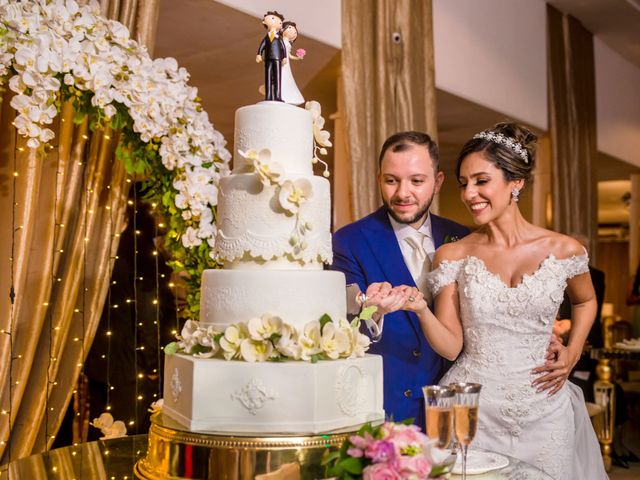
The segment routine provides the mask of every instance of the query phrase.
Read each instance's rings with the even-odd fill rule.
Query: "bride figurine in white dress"
[[[292,74],[291,65],[291,60],[302,60],[304,53],[300,56],[292,53],[292,45],[295,41],[298,35],[296,24],[290,21],[284,21],[282,28],[282,35],[286,48],[288,62],[283,62],[281,74],[281,98],[286,103],[297,105],[304,103],[304,99],[299,90]],[[305,50],[298,49],[302,52]]]
[[[535,161],[535,134],[513,123],[502,123],[475,136],[467,142],[458,158],[457,173],[462,199],[479,229],[457,242],[445,244],[437,250],[428,282],[435,299],[435,315],[429,310],[421,293],[415,287],[397,286],[390,294],[404,297],[404,308],[418,313],[423,332],[435,351],[455,362],[440,383],[471,382],[482,384],[478,431],[472,445],[512,456],[534,465],[557,480],[606,480],[600,449],[579,388],[566,380],[579,358],[596,312],[596,300],[588,268],[588,255],[575,239],[536,226],[525,220],[518,207],[518,197],[531,176]],[[572,303],[572,331],[566,348],[550,338],[554,321],[566,287]],[[547,360],[547,348],[555,355]]]

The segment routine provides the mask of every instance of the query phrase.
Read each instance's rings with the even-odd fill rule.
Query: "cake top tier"
[[[247,161],[240,152],[266,149],[270,150],[272,160],[280,165],[288,177],[311,176],[313,172],[312,164],[314,153],[313,133],[314,129],[312,111],[279,102],[266,101],[253,105],[242,107],[236,111],[235,121],[234,156],[234,171],[240,171],[247,165]]]

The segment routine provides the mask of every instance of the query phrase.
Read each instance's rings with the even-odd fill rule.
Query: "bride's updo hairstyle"
[[[502,171],[506,181],[524,179],[525,183],[529,183],[535,164],[535,155],[537,136],[526,128],[515,123],[505,122],[497,124],[492,128],[477,134],[464,145],[457,159],[456,178],[460,178],[460,169],[464,158],[475,152],[482,152],[486,159]]]

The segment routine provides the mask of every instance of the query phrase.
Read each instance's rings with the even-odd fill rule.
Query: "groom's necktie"
[[[407,261],[407,265],[412,276],[413,277],[418,288],[424,295],[428,303],[431,304],[431,296],[426,284],[426,274],[431,270],[431,262],[424,247],[424,241],[425,235],[419,231],[415,231],[409,236],[404,239],[411,247],[411,254]]]

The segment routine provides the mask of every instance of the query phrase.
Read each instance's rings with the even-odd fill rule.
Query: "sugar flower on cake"
[[[219,343],[215,340],[219,333],[213,326],[209,326],[205,329],[199,329],[197,337],[198,345],[204,348],[199,348],[195,355],[202,358],[211,358],[219,351]]]
[[[178,338],[178,347],[186,352],[190,352],[194,345],[197,344],[197,333],[199,329],[198,322],[191,320],[187,320],[184,325]]]
[[[262,149],[258,151],[251,149],[247,151],[238,151],[239,155],[247,160],[249,165],[258,176],[264,186],[268,186],[274,184],[280,184],[284,171],[280,164],[274,161],[271,161],[271,151],[268,149]]]
[[[265,361],[272,357],[274,352],[273,345],[270,340],[255,340],[248,338],[243,340],[240,346],[240,350],[243,360],[250,362],[260,362]]]
[[[275,335],[280,335],[283,327],[283,323],[281,318],[270,314],[265,314],[260,317],[253,318],[249,320],[247,326],[250,338],[257,341],[269,340]]]
[[[349,336],[343,329],[337,328],[335,323],[329,322],[324,325],[320,341],[320,347],[327,357],[334,360],[340,358],[350,347]]]
[[[283,323],[281,333],[280,331],[280,336],[275,344],[275,346],[278,352],[285,357],[295,360],[299,360],[301,356],[301,347],[298,340],[298,333],[296,329],[287,323]]]
[[[164,402],[163,398],[160,398],[159,400],[152,402],[148,411],[150,413],[153,415],[161,412],[163,408],[164,404]]]
[[[322,336],[320,322],[318,321],[313,321],[306,324],[303,330],[303,332],[299,339],[300,349],[301,349],[300,356],[301,359],[307,361],[311,361],[313,357],[322,352],[321,344],[320,344]]]
[[[102,440],[122,437],[126,436],[127,431],[125,423],[119,420],[115,421],[113,417],[110,413],[106,412],[101,414],[99,418],[95,418],[90,424],[100,430],[103,435],[100,439]]]
[[[240,356],[240,347],[243,340],[249,337],[248,329],[245,324],[239,323],[241,324],[231,325],[226,328],[222,337],[220,338],[219,343],[225,359],[229,360]]]
[[[321,114],[321,107],[319,102],[315,101],[307,101],[304,107],[312,114],[314,139],[316,143],[322,147],[331,147],[332,143],[329,139],[330,135],[329,132],[323,129],[325,121]],[[326,151],[320,153],[326,154]]]
[[[359,322],[355,322],[351,323],[344,319],[341,319],[338,323],[340,329],[344,331],[349,340],[349,348],[344,353],[344,357],[363,357],[370,345],[370,337],[359,332]]]
[[[282,208],[292,213],[297,213],[302,204],[313,196],[312,186],[308,179],[303,178],[293,181],[287,180],[282,183],[279,194],[279,202]]]

